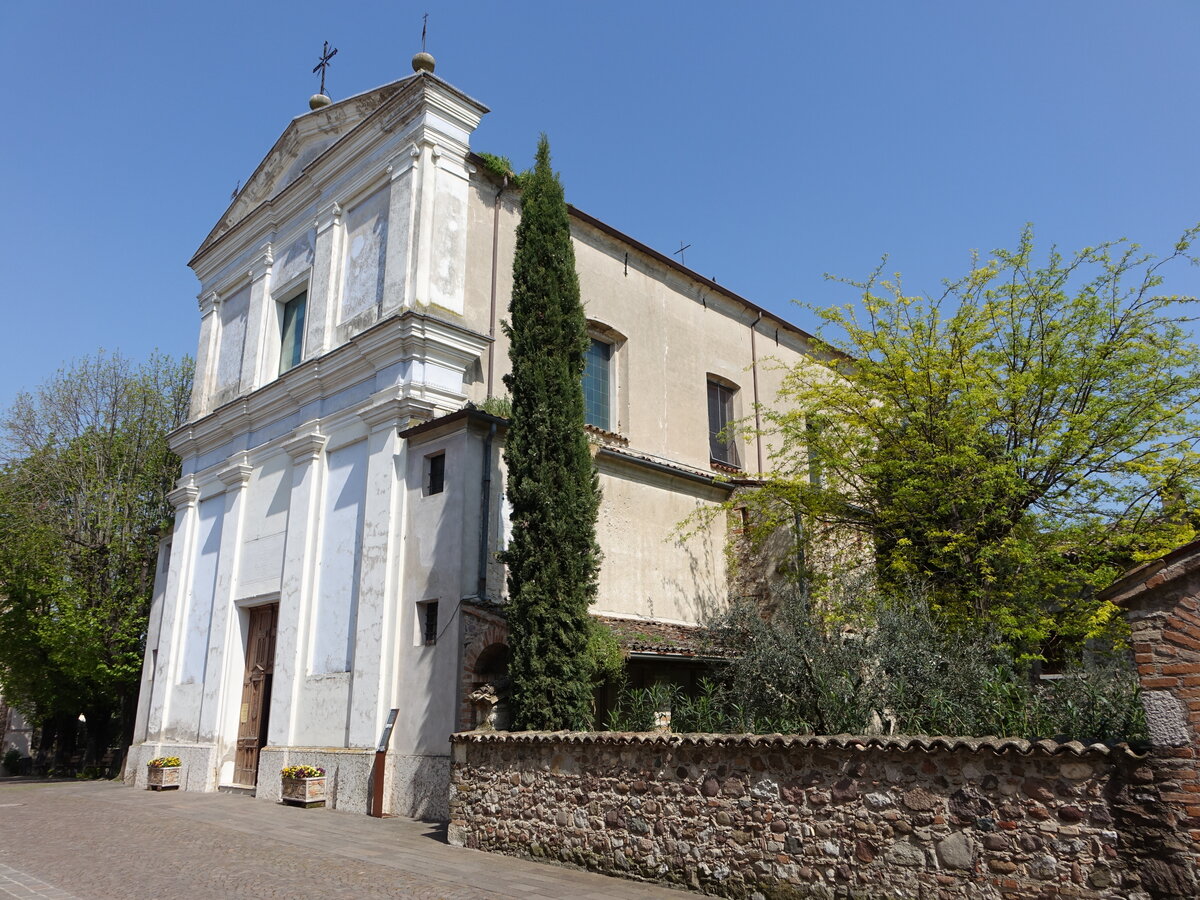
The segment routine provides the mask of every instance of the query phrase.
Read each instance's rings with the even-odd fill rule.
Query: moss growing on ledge
[[[514,170],[511,161],[506,157],[479,151],[476,155],[482,160],[486,169],[498,178],[508,178],[509,185],[520,190],[524,188],[529,174],[528,170],[518,173]]]

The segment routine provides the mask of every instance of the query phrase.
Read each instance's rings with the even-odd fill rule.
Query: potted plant
[[[293,765],[284,767],[281,771],[282,781],[282,801],[287,804],[308,808],[325,806],[325,783],[326,772],[323,768],[309,765]]]
[[[178,790],[180,786],[181,761],[179,757],[172,756],[170,757],[158,757],[149,761],[147,765],[147,789],[156,791],[169,790]]]

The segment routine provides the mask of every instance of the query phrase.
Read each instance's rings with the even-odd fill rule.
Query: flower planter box
[[[169,767],[163,767],[147,766],[147,789],[159,791],[180,789],[180,780],[181,766]]]
[[[326,806],[326,776],[308,778],[282,778],[282,801],[286,804],[309,808]]]

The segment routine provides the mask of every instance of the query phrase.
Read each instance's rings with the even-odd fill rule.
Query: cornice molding
[[[298,183],[307,179],[310,172],[340,144],[364,130],[367,123],[377,121],[376,115],[398,93],[411,90],[416,80],[410,76],[336,103],[324,109],[297,117],[288,125],[193,256],[191,266],[247,219],[278,200],[290,198]],[[316,135],[328,136],[331,142],[296,173],[295,166],[299,161],[301,145]],[[283,173],[292,173],[290,183],[281,184],[278,176]]]
[[[172,450],[184,458],[207,453],[248,432],[294,414],[323,397],[328,397],[372,379],[380,371],[398,363],[417,362],[461,373],[485,352],[492,339],[461,325],[409,309],[386,318],[323,356],[302,363],[280,377],[184,426],[168,436]],[[467,399],[465,393],[411,378],[392,387],[393,397],[410,403],[413,417],[431,417],[459,409]]]
[[[384,179],[395,176],[386,172],[386,162],[397,152],[369,164],[367,158],[388,142],[396,141],[397,150],[414,141],[425,140],[438,144],[441,150],[464,161],[470,152],[468,140],[487,108],[441,80],[433,77],[413,79],[402,85],[373,112],[340,137],[306,166],[302,174],[272,198],[265,199],[218,236],[210,236],[189,263],[204,284],[225,278],[221,273],[245,252],[246,247],[267,238],[282,225],[291,225],[307,208],[306,221],[312,221],[313,208],[329,201],[331,190],[339,197],[347,196],[343,185],[352,183],[360,190],[359,175]]]

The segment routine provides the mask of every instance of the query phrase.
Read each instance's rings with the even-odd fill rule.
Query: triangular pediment
[[[306,167],[378,109],[400,89],[411,76],[296,117],[291,122],[246,183],[238,192],[224,214],[196,251],[198,255],[259,206],[277,196],[300,176]]]

